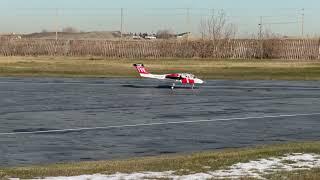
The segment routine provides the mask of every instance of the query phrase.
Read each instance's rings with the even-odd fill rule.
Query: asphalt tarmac
[[[320,134],[320,81],[238,81],[210,80],[193,90],[188,87],[178,87],[172,91],[169,87],[170,83],[143,79],[107,79],[101,78],[83,79],[61,78],[0,78],[0,166],[17,166],[29,164],[36,164],[78,161],[117,159],[124,159],[132,157],[211,150],[235,147],[246,147],[261,144],[308,140],[319,140]]]

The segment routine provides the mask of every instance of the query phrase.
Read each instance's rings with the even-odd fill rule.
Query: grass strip
[[[217,151],[202,152],[189,154],[167,155],[154,157],[134,158],[126,160],[101,161],[89,162],[81,162],[61,163],[49,165],[44,165],[20,167],[16,167],[0,168],[0,179],[9,177],[30,178],[39,177],[62,176],[73,176],[87,174],[94,174],[98,173],[107,174],[113,174],[117,172],[126,173],[149,171],[157,172],[170,171],[176,171],[178,175],[212,171],[225,168],[239,162],[247,162],[258,159],[272,157],[278,157],[290,153],[320,153],[320,142],[299,142],[283,144],[266,145],[248,148],[229,149]],[[314,170],[312,171],[301,171],[301,175],[309,173],[315,174],[319,174],[319,170]],[[277,180],[278,174],[269,177]],[[280,176],[288,176],[288,173],[284,172]]]
[[[320,61],[268,60],[243,60],[237,59],[233,60],[217,59],[129,59],[105,59],[97,57],[15,57],[0,57],[0,76],[6,76],[23,77],[27,76],[36,77],[109,77],[132,78],[139,77],[132,65],[134,63],[144,63],[150,72],[162,74],[164,73],[187,72],[192,73],[203,79],[222,79],[245,80],[320,80]]]

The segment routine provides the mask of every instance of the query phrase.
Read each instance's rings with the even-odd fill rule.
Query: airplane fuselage
[[[172,74],[169,74],[165,76],[168,79],[172,79],[178,81],[179,81],[183,84],[201,84],[204,82],[200,79],[196,78],[193,74],[185,73],[176,73]]]
[[[198,78],[197,79],[195,75],[188,73],[177,73],[160,75],[154,74],[149,73],[145,68],[143,64],[134,64],[134,66],[137,70],[139,73],[141,77],[157,79],[164,80],[173,80],[177,82],[179,82],[183,84],[188,84],[192,85],[193,88],[194,84],[200,84],[204,83],[204,81]],[[173,83],[172,88],[175,86],[175,83]]]

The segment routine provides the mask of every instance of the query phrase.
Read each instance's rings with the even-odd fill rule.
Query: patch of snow
[[[262,159],[245,163],[238,163],[231,166],[226,170],[219,170],[212,172],[208,172],[215,178],[230,178],[249,177],[253,177],[263,179],[263,175],[274,173],[278,171],[284,171],[305,170],[320,167],[320,161],[319,159],[320,155],[314,154],[306,154],[296,153],[294,154],[288,154],[283,157],[278,158],[274,158]]]
[[[306,154],[296,153],[294,154],[288,154],[282,157],[276,158],[261,159],[244,163],[238,163],[231,166],[224,170],[219,170],[203,173],[199,173],[181,176],[175,175],[175,171],[157,172],[144,172],[127,174],[123,173],[118,173],[110,175],[94,174],[96,175],[86,175],[70,177],[48,177],[43,180],[103,180],[107,179],[114,180],[136,180],[143,179],[166,178],[175,180],[204,179],[223,179],[227,178],[236,179],[243,177],[252,177],[260,179],[264,179],[263,175],[274,173],[278,171],[288,171],[301,170],[315,168],[320,167],[320,155],[316,154]],[[211,168],[206,166],[203,168]]]

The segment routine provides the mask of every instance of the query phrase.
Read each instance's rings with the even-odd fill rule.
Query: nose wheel
[[[172,91],[174,89],[175,85],[175,83],[173,83],[171,87]]]
[[[175,87],[175,83],[173,83],[171,87],[172,91]],[[191,88],[194,89],[194,86],[196,85],[192,84]]]

